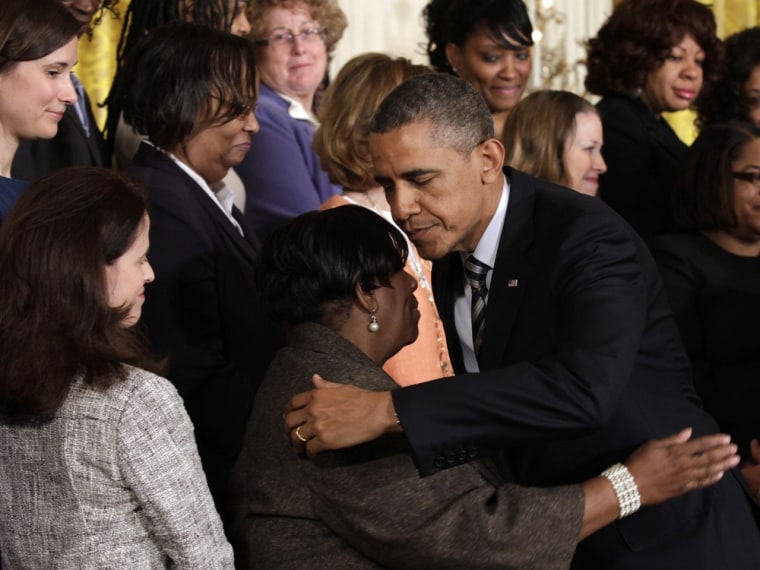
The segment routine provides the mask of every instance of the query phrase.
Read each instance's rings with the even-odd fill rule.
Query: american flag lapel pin
[[[509,281],[508,279],[507,286],[509,288],[516,288],[518,285],[518,279],[510,279]]]

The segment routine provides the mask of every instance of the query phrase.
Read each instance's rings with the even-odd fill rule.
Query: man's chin
[[[435,261],[444,257],[449,253],[446,251],[444,251],[432,244],[428,245],[424,244],[415,244],[418,254],[423,258],[427,260]]]

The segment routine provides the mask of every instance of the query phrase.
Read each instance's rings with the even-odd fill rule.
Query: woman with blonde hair
[[[502,141],[506,148],[505,163],[528,174],[567,186],[581,193],[596,196],[599,183],[599,176],[606,171],[606,165],[601,153],[603,142],[602,125],[596,108],[586,100],[570,92],[545,90],[534,92],[516,105],[506,122]]]
[[[378,53],[368,53],[356,57],[347,62],[326,92],[320,110],[321,125],[315,133],[314,148],[332,182],[343,187],[343,192],[326,200],[320,209],[325,209],[348,204],[357,204],[370,209],[388,221],[394,223],[382,188],[374,180],[368,142],[369,123],[375,111],[387,94],[399,84],[410,77],[431,72],[426,66],[415,65],[405,58],[394,58]],[[431,287],[430,262],[421,258],[412,244],[408,242],[410,252],[404,268],[418,282],[415,294],[421,315],[417,340],[404,348],[385,363],[384,370],[399,384],[408,385],[452,374],[443,328],[437,313]]]
[[[330,58],[347,25],[347,20],[336,0],[250,0],[248,13],[250,20],[257,67],[262,82],[256,115],[262,130],[251,142],[251,150],[235,170],[244,184],[246,195],[245,214],[258,238],[262,240],[286,221],[304,212],[317,209],[322,202],[340,191],[340,186],[331,184],[312,148],[314,132],[318,125],[315,115],[319,100],[318,94],[325,79]]]

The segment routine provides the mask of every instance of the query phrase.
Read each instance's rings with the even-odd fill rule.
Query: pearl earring
[[[368,331],[372,333],[376,333],[380,330],[380,326],[378,322],[377,318],[374,312],[373,311],[370,315],[370,321],[367,327]]]

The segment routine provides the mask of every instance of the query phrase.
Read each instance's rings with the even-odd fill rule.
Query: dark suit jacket
[[[599,196],[631,224],[644,239],[673,230],[671,207],[671,191],[679,172],[687,147],[678,137],[665,120],[656,118],[640,99],[617,96],[606,96],[596,105],[602,119],[604,143],[601,151],[609,170],[600,177]]]
[[[22,140],[14,158],[11,171],[14,178],[32,181],[53,171],[68,166],[104,166],[103,151],[103,137],[99,130],[88,99],[86,99],[86,109],[88,113],[89,127],[89,135],[84,129],[73,105],[67,106],[64,116],[59,124],[56,136],[51,139]]]
[[[507,169],[511,182],[511,193],[491,283],[479,360],[481,372],[406,388],[394,393],[394,402],[421,471],[426,473],[482,455],[501,452],[500,463],[507,478],[518,483],[542,486],[582,481],[625,459],[638,445],[692,425],[696,435],[717,431],[714,421],[701,410],[691,384],[689,364],[651,256],[635,232],[602,202]],[[750,505],[736,479],[729,474],[718,486],[647,509],[599,532],[579,546],[576,560],[580,568],[670,567],[665,561],[678,557],[678,567],[713,568],[739,554],[728,554],[717,545],[726,537],[708,526],[721,516],[731,515],[725,526],[734,548],[734,535],[748,532],[756,547],[752,554],[760,561],[760,537]],[[434,264],[433,283],[455,370],[462,372],[461,352],[453,320],[454,293],[464,287],[460,255],[455,253]],[[711,548],[708,554],[697,548],[697,537]],[[683,552],[686,548],[696,554],[692,564]]]
[[[501,485],[493,467],[478,462],[445,471],[421,480],[408,453],[408,446],[402,434],[392,434],[365,445],[320,455],[315,461],[295,455],[282,434],[282,410],[292,394],[311,388],[311,375],[318,371],[327,377],[372,390],[387,390],[396,384],[360,350],[332,330],[314,323],[298,324],[270,367],[257,397],[246,436],[244,449],[234,470],[231,501],[236,511],[234,537],[238,540],[237,567],[262,569],[286,569],[430,568],[443,569],[512,568],[544,570],[568,568],[583,515],[583,499],[579,486],[539,489]]]
[[[169,380],[174,383],[183,399],[194,425],[200,454],[212,493],[220,507],[231,469],[242,445],[242,438],[257,388],[276,349],[276,327],[263,315],[253,284],[253,274],[257,245],[249,237],[245,240],[209,196],[169,158],[157,149],[142,143],[128,172],[145,183],[149,191],[151,224],[149,260],[155,270],[155,282],[147,286],[142,321],[156,350],[170,357]],[[234,216],[245,227],[242,214],[234,209]]]

